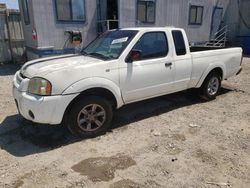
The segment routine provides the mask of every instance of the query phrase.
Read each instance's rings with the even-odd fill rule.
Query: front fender
[[[221,68],[222,70],[223,75],[222,79],[223,81],[225,74],[226,76],[226,68],[224,64],[225,63],[220,62],[216,63],[213,63],[209,64],[209,65],[205,71],[203,73],[199,81],[196,86],[196,88],[202,87],[201,86],[208,75],[213,69],[217,68]]]
[[[125,104],[124,103],[122,97],[120,89],[117,84],[116,85],[113,81],[103,78],[98,77],[95,77],[91,78],[87,78],[76,82],[64,90],[62,94],[65,95],[75,93],[80,93],[88,89],[97,88],[103,88],[108,90],[111,92],[112,92],[116,99],[117,103],[117,108],[118,108]]]

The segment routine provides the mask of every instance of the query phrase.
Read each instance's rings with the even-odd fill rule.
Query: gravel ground
[[[65,129],[59,126],[35,125],[18,116],[11,92],[13,74],[20,67],[12,65],[0,65],[0,187],[109,187],[113,188],[128,187],[212,187],[250,187],[250,58],[245,58],[243,64],[243,70],[241,74],[223,82],[223,87],[217,99],[209,102],[204,102],[197,98],[193,91],[182,92],[153,99],[129,105],[116,112],[112,127],[106,135],[91,139],[79,140],[70,135]]]

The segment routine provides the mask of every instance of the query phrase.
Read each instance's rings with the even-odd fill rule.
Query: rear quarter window
[[[173,30],[172,33],[173,38],[175,47],[176,55],[178,56],[185,55],[186,53],[186,48],[184,39],[183,35],[181,31]]]

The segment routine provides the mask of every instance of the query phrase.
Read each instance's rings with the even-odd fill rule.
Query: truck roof
[[[182,28],[178,28],[171,26],[167,26],[165,27],[134,27],[122,28],[119,30],[130,30],[145,31],[149,31],[160,30],[173,29],[173,28],[177,29],[181,29]]]

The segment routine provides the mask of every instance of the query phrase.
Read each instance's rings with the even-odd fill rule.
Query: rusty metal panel
[[[9,48],[9,44],[7,32],[6,17],[6,13],[4,8],[2,4],[1,6],[0,15],[0,63],[3,62],[7,62],[11,60],[11,56]]]
[[[12,61],[16,62],[23,61],[25,57],[24,42],[23,32],[21,24],[20,12],[16,10],[13,10],[1,9],[0,14],[0,62],[7,62]]]

